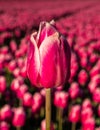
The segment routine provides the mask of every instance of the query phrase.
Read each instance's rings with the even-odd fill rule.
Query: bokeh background
[[[71,48],[71,75],[69,80],[64,86],[60,86],[52,89],[52,126],[52,130],[58,130],[59,122],[61,115],[59,115],[59,109],[63,110],[62,111],[62,118],[63,130],[100,130],[100,1],[98,0],[35,0],[0,0],[0,130],[45,130],[45,121],[44,123],[45,115],[44,113],[45,109],[45,90],[37,88],[31,84],[27,77],[26,70],[26,61],[28,44],[28,40],[32,32],[38,31],[40,21],[48,21],[55,20],[58,29],[66,38]]]

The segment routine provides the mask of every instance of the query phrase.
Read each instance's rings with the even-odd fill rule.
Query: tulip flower
[[[26,116],[24,109],[21,107],[17,107],[19,108],[15,108],[14,111],[14,115],[12,120],[12,124],[16,127],[21,127],[25,124]]]
[[[92,108],[92,104],[90,100],[88,98],[84,100],[82,104],[82,110],[86,109],[87,108]]]
[[[68,100],[68,93],[63,91],[56,91],[54,95],[54,102],[55,106],[56,106],[60,108],[65,108],[67,106]]]
[[[90,108],[84,108],[86,109],[82,109],[81,116],[81,122],[84,123],[84,119],[85,120],[89,118],[92,118],[93,114],[93,110]]]
[[[89,118],[86,120],[84,120],[84,123],[82,125],[82,130],[95,130],[95,122],[94,118]]]
[[[1,120],[10,121],[12,117],[12,111],[10,106],[6,104],[7,105],[4,105],[1,109],[1,113],[0,111],[1,115]]]
[[[79,85],[77,82],[73,82],[70,87],[69,90],[69,94],[72,99],[76,99],[79,95],[80,92]]]
[[[31,107],[33,99],[31,93],[27,92],[25,93],[24,93],[22,101],[23,101],[24,106]]]
[[[53,24],[53,22],[47,23],[49,22],[42,22],[40,23],[39,32],[37,33],[33,33],[31,36],[29,43],[28,53],[27,64],[27,73],[29,78],[32,83],[38,87],[40,87],[51,88],[51,87],[63,85],[68,79],[70,75],[70,59],[71,55],[70,52],[70,48],[64,36],[60,34],[59,33]]]
[[[74,123],[78,122],[80,119],[81,110],[81,106],[79,105],[74,105],[73,107],[72,105],[69,115],[69,120]]]
[[[79,72],[78,77],[78,82],[81,83],[79,84],[83,86],[87,83],[88,77],[88,76],[87,72],[83,69]]]
[[[0,76],[0,93],[3,93],[6,89],[6,80],[4,76]]]
[[[100,88],[97,87],[94,91],[93,94],[93,99],[96,103],[100,103]]]
[[[11,130],[9,128],[9,124],[7,122],[3,121],[1,122],[0,123],[0,130]]]

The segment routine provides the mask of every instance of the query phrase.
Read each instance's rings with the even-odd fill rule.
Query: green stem
[[[75,130],[76,128],[76,123],[72,123],[72,130]]]
[[[16,127],[16,130],[21,130],[21,127]]]
[[[46,109],[46,130],[50,130],[51,124],[51,89],[49,88],[47,89],[46,90],[46,107],[45,105]]]
[[[63,122],[62,118],[63,116],[63,109],[62,108],[58,108],[58,130],[63,130],[63,124],[62,126]]]

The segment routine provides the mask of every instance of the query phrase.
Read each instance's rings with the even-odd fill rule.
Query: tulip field
[[[46,130],[45,110],[46,88],[49,87],[51,88],[51,126],[50,130],[100,130],[100,1],[98,0],[31,0],[1,0],[0,3],[0,130]],[[59,35],[60,43],[65,49],[61,50],[65,52],[61,52],[60,58],[52,54],[55,54],[56,47],[51,49],[51,53],[44,57],[46,59],[40,59],[44,64],[40,63],[43,69],[36,79],[36,70],[39,64],[38,59],[36,47],[31,45],[28,51],[30,39],[32,43],[34,40],[30,38],[33,33],[35,38],[36,37],[34,32],[38,32],[37,38],[38,38],[38,49],[40,48],[39,52],[42,56],[49,49],[46,45],[42,47],[43,43],[45,44],[45,38],[47,42],[50,38],[46,39],[51,32],[45,32],[45,37],[43,33],[49,26],[54,34],[50,34],[51,38],[59,37],[58,36],[58,31],[61,35]],[[58,58],[55,72],[53,67],[54,63],[52,62],[53,56]],[[46,83],[52,76],[53,81]],[[45,22],[40,24],[43,21],[51,22],[50,25]],[[49,63],[47,67],[42,65]],[[41,32],[39,34],[39,24]],[[68,42],[70,48],[65,48],[68,47],[67,42]],[[39,76],[44,75],[43,79]],[[31,57],[27,60],[28,55]],[[71,51],[71,59],[70,56],[70,49]],[[44,26],[43,32],[41,30]],[[27,70],[27,63],[29,68]],[[51,69],[52,67],[52,71],[47,71]],[[36,59],[33,58],[37,55]],[[61,85],[59,82],[62,80]],[[63,35],[65,39],[63,39],[62,35]],[[34,54],[31,54],[33,50]],[[63,46],[63,41],[65,45]],[[31,59],[32,56],[33,62]],[[46,75],[44,74],[46,71]]]

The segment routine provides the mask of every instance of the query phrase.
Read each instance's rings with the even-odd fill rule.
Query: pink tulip
[[[13,61],[10,61],[8,65],[7,66],[7,67],[9,71],[13,71],[16,67],[17,65],[15,60],[11,60]]]
[[[27,75],[27,73],[26,66],[23,66],[20,71],[20,75],[25,78]]]
[[[83,127],[82,125],[82,130],[95,130],[95,122],[94,118],[89,118],[86,120],[85,118],[83,125],[82,123]]]
[[[88,76],[86,71],[85,70],[81,70],[79,73],[78,77],[78,81],[81,85],[85,85],[88,79]]]
[[[81,110],[81,106],[79,105],[75,105],[71,107],[69,115],[69,120],[74,123],[78,122],[80,119]]]
[[[7,105],[4,105],[1,109],[1,120],[5,120],[10,121],[12,117],[12,111],[10,106],[6,104]]]
[[[88,85],[88,88],[91,93],[95,93],[94,92],[97,86],[97,83],[91,80]]]
[[[84,100],[82,104],[82,110],[86,109],[87,108],[92,108],[92,104],[90,100],[88,98]]]
[[[81,121],[83,124],[86,119],[87,121],[87,119],[92,117],[93,115],[93,110],[90,108],[84,108],[86,109],[82,109],[81,114]]]
[[[26,116],[24,109],[21,107],[16,108],[14,110],[14,114],[13,118],[12,123],[15,127],[20,127],[24,125],[25,124]]]
[[[7,54],[8,52],[8,48],[9,50],[8,46],[3,46],[1,49],[1,53],[3,54]]]
[[[73,82],[70,87],[69,90],[69,94],[72,99],[76,99],[79,95],[80,89],[79,88],[79,84],[77,82]]]
[[[31,107],[33,99],[32,95],[30,94],[32,93],[27,92],[25,93],[24,93],[22,101],[23,101],[24,106]]]
[[[65,108],[67,106],[68,102],[68,93],[63,91],[56,91],[54,95],[54,102],[55,106],[62,108]]]
[[[39,93],[35,93],[33,96],[32,109],[32,110],[33,113],[37,113],[40,109],[43,103],[43,98],[41,94]]]
[[[68,79],[70,75],[70,48],[64,36],[60,35],[58,31],[56,29],[53,23],[54,22],[47,23],[49,22],[41,22],[40,24],[39,31],[38,33],[34,33],[31,35],[28,52],[27,67],[27,73],[30,80],[33,84],[39,87],[51,88],[51,87],[63,85]]]
[[[13,39],[10,43],[10,47],[13,53],[14,52],[17,50],[17,44]]]
[[[3,121],[1,122],[0,123],[0,130],[11,130],[9,128],[9,124],[7,122]]]
[[[17,61],[18,66],[19,68],[23,67],[24,63],[24,60],[22,58],[18,58]]]
[[[4,76],[0,76],[0,93],[3,93],[6,89],[6,80]]]
[[[93,100],[98,103],[100,103],[100,88],[96,88],[93,93]]]
[[[23,80],[18,78],[14,79],[13,78],[11,85],[11,90],[17,93],[18,88],[23,84]]]
[[[22,84],[17,90],[17,97],[21,99],[22,99],[24,95],[28,90],[28,86],[26,84]]]

